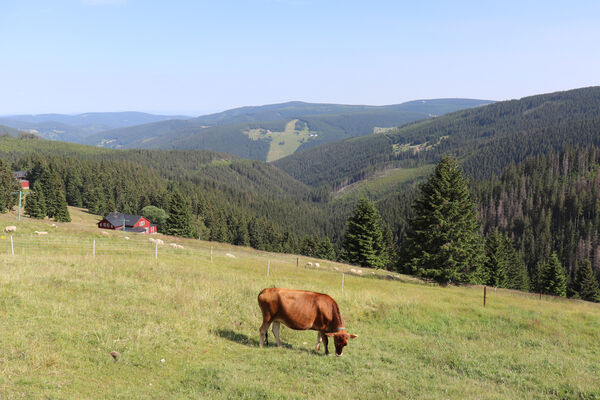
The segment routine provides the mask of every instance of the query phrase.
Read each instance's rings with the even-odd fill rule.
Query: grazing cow
[[[337,356],[341,356],[344,348],[348,343],[348,339],[355,339],[357,335],[347,334],[337,303],[328,295],[315,292],[280,288],[266,288],[258,296],[258,301],[263,317],[263,322],[260,328],[260,347],[265,341],[268,345],[268,327],[273,322],[273,333],[276,339],[277,346],[281,345],[279,336],[280,322],[294,330],[314,330],[318,331],[316,350],[318,352],[320,348],[320,343],[324,342],[325,354],[329,354],[328,347],[328,337],[333,337]]]

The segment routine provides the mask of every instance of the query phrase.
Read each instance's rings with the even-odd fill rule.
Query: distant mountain
[[[414,122],[380,134],[360,137],[313,147],[278,160],[275,165],[305,183],[313,186],[328,185],[338,188],[363,180],[380,171],[396,168],[412,168],[437,162],[444,155],[453,155],[463,161],[463,167],[474,178],[483,178],[500,173],[506,165],[522,161],[527,157],[561,149],[568,145],[577,146],[600,145],[600,87],[585,88],[527,97],[517,100],[499,102],[480,107],[455,112],[430,120]]]
[[[378,106],[326,104],[295,102],[252,107],[243,107],[186,120],[172,120],[117,129],[99,133],[86,137],[81,143],[114,148],[195,149],[205,149],[233,154],[241,157],[261,160],[272,161],[293,153],[298,150],[324,143],[361,135],[368,135],[376,132],[388,130],[411,121],[430,118],[457,110],[488,104],[491,101],[463,99],[437,99],[414,101],[396,105]]]
[[[49,139],[76,142],[89,135],[106,130],[162,121],[170,119],[184,119],[189,117],[181,116],[175,116],[157,115],[138,112],[95,112],[75,115],[55,114],[23,115],[16,115],[0,117],[0,124],[25,131],[37,134],[42,137]]]

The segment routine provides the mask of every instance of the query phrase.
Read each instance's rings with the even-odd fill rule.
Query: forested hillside
[[[258,161],[238,159],[233,156],[205,151],[181,151],[115,150],[36,139],[17,139],[3,136],[0,140],[0,157],[12,165],[13,170],[48,170],[58,173],[69,205],[86,207],[95,214],[102,215],[114,210],[127,213],[140,213],[145,206],[152,205],[168,211],[174,192],[181,193],[193,215],[194,236],[219,241],[247,245],[260,249],[295,252],[305,234],[323,237],[333,231],[321,201],[326,201],[327,195],[304,185],[268,164]],[[31,177],[31,186],[35,185],[36,174]]]
[[[493,173],[500,173],[505,166],[520,161],[529,156],[562,149],[566,145],[600,145],[600,87],[587,88],[528,97],[522,99],[495,103],[481,107],[460,111],[430,120],[411,123],[393,131],[319,146],[300,152],[279,160],[275,164],[289,174],[310,185],[328,184],[338,187],[369,177],[373,172],[392,167],[411,167],[436,162],[443,155],[451,154],[464,161],[464,169],[474,177],[484,178]]]
[[[174,120],[106,131],[87,137],[82,142],[88,144],[114,148],[206,149],[234,154],[241,157],[262,160],[267,160],[267,154],[272,146],[283,146],[286,140],[298,140],[299,148],[307,148],[322,143],[340,140],[355,136],[372,134],[377,128],[390,129],[411,121],[429,118],[449,112],[490,103],[488,101],[461,99],[438,99],[419,101],[387,106],[369,106],[303,103],[293,102],[255,107],[244,107],[187,120]],[[284,131],[286,124],[297,119],[299,128],[293,137],[275,141],[271,135],[255,136],[251,135],[251,130],[263,130],[263,133]]]

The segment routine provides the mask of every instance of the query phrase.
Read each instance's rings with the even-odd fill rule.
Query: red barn
[[[29,182],[26,178],[27,172],[25,171],[17,171],[13,173],[14,176],[18,181],[20,185],[23,190],[29,190]]]
[[[157,232],[156,225],[152,224],[149,220],[142,216],[138,216],[113,212],[97,223],[98,227],[102,229],[123,230],[127,232],[145,233],[148,234]]]

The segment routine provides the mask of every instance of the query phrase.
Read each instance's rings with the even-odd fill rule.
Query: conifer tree
[[[496,229],[487,236],[485,243],[485,249],[487,258],[484,264],[483,273],[485,280],[485,284],[496,287],[505,287],[507,282],[506,271],[507,256],[505,242],[503,239],[503,235]]]
[[[540,284],[544,293],[557,296],[566,297],[566,280],[564,271],[556,253],[557,252],[553,252],[548,263],[544,267],[541,276]]]
[[[320,241],[317,246],[317,257],[320,258],[330,260],[335,260],[336,256],[335,250],[331,241],[328,237],[326,237]]]
[[[403,252],[404,256],[404,269],[421,276],[431,278],[443,283],[454,282],[464,282],[483,283],[482,269],[485,258],[483,239],[480,234],[480,224],[468,186],[468,183],[456,161],[450,158],[444,158],[437,166],[429,180],[421,187],[419,196],[414,204],[415,217],[410,220]]]
[[[169,210],[169,214],[165,224],[165,234],[183,237],[193,237],[193,229],[191,223],[191,211],[185,199],[179,191],[175,191],[171,199]]]
[[[596,302],[600,302],[600,290],[599,285],[589,260],[585,260],[582,265],[578,268],[573,288],[579,297],[584,300]]]
[[[505,233],[504,238],[504,246],[506,250],[506,283],[505,287],[511,289],[526,291],[530,290],[530,285],[529,278],[526,266],[523,260],[514,247],[511,239]]]
[[[363,197],[358,203],[354,210],[353,215],[347,220],[345,236],[343,243],[343,252],[341,255],[344,260],[352,264],[375,268],[384,268],[388,262],[388,257],[381,227],[381,218],[373,203]]]
[[[15,204],[16,196],[12,193],[20,190],[18,183],[9,167],[4,161],[0,160],[0,212],[3,213],[11,209]]]
[[[26,197],[25,206],[25,211],[30,217],[34,218],[41,219],[45,218],[46,214],[46,204],[43,191],[41,185],[40,181],[36,181],[33,187],[33,191],[29,193]]]
[[[70,222],[71,220],[67,205],[64,189],[63,191],[63,183],[59,176],[57,172],[52,172],[50,176],[51,192],[51,204],[53,215],[54,220],[60,222]],[[48,201],[46,198],[46,203],[48,206]]]

